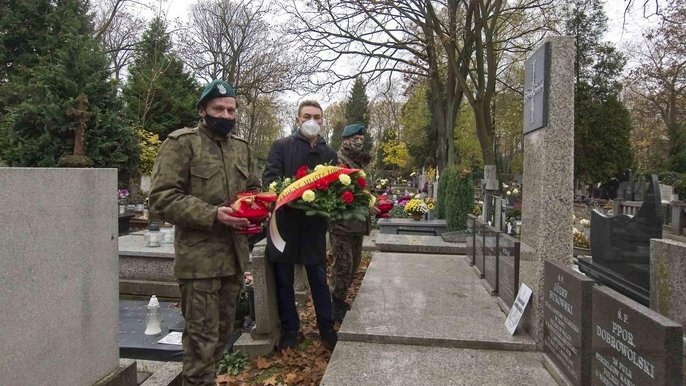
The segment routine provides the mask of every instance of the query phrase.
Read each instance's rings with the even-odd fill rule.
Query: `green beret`
[[[236,97],[233,87],[226,82],[222,80],[214,80],[205,87],[196,105],[197,109],[211,99],[219,97]]]
[[[365,126],[362,124],[353,124],[345,126],[342,136],[344,138],[359,134],[362,135],[366,134],[364,132]]]

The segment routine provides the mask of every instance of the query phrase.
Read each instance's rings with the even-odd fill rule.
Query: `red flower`
[[[315,185],[316,189],[320,190],[324,190],[328,189],[328,183],[322,180],[317,180],[315,183]]]
[[[364,178],[360,177],[357,178],[357,183],[360,187],[361,188],[365,188],[367,184],[367,182]]]
[[[349,191],[345,191],[341,196],[341,198],[346,205],[348,205],[352,203],[354,199],[354,198],[353,194]]]
[[[302,165],[296,172],[295,177],[297,179],[299,179],[307,175],[308,173],[308,169],[306,165]]]

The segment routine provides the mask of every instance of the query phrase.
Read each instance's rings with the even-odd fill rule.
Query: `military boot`
[[[333,309],[332,316],[335,321],[342,322],[347,312],[351,306],[344,301],[334,296],[332,297],[333,303]]]

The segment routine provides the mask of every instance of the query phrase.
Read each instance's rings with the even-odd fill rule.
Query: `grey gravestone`
[[[467,231],[470,233],[466,239],[466,255],[470,266],[474,266],[475,262],[475,249],[476,227],[476,216],[469,214],[467,221]]]
[[[548,104],[549,96],[551,44],[547,43],[539,48],[525,63],[524,104],[524,127],[523,132],[526,134],[547,125],[548,117]]]
[[[645,200],[635,216],[622,215],[607,216],[594,209],[592,215],[591,226],[591,251],[592,259],[584,258],[579,259],[580,268],[584,273],[647,306],[649,302],[650,284],[650,238],[662,238],[663,212],[661,206],[657,178],[654,174]]]
[[[485,252],[484,237],[486,224],[482,221],[476,218],[475,223],[475,231],[474,254],[474,266],[480,277],[480,278],[484,278],[484,256]]]
[[[589,385],[591,370],[591,305],[593,281],[585,276],[558,262],[546,260],[544,266],[544,350],[547,359],[553,362],[562,372],[571,384],[578,385]]]
[[[497,177],[497,172],[496,165],[484,165],[484,174],[485,190],[497,190],[499,189]]]
[[[683,373],[682,362],[683,346],[681,325],[608,288],[596,286],[593,290],[592,333],[592,385],[681,385]]]
[[[498,242],[500,233],[496,228],[489,226],[485,226],[484,229],[484,260],[483,258],[485,284],[490,293],[494,295],[498,293],[498,267],[499,251]]]
[[[519,286],[520,243],[519,240],[501,232],[499,239],[499,244],[498,295],[509,308],[513,303],[517,294]]]

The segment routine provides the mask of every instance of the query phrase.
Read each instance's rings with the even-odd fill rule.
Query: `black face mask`
[[[228,119],[215,117],[208,114],[204,117],[205,121],[205,126],[212,131],[218,135],[223,137],[227,136],[233,129],[235,125],[235,119]]]

